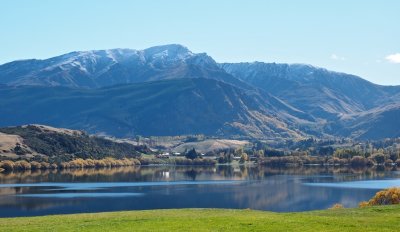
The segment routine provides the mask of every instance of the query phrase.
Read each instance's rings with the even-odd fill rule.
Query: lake
[[[110,169],[99,169],[23,172],[0,174],[0,217],[5,217],[94,212],[129,210],[183,208],[230,208],[241,209],[245,208],[283,212],[312,210],[329,208],[336,203],[340,203],[347,207],[357,207],[358,203],[370,199],[379,189],[395,186],[400,186],[400,171],[355,170],[344,168],[328,168],[308,167],[277,169],[254,167],[235,167],[227,166],[205,167],[169,166],[129,167]]]

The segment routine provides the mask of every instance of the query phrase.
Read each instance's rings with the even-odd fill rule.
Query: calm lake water
[[[395,186],[400,186],[400,171],[390,171],[360,170],[330,168],[303,168],[277,169],[253,167],[232,167],[228,166],[210,167],[158,166],[160,167],[130,167],[113,169],[62,171],[44,171],[0,174],[0,217],[6,217],[107,211],[153,209],[182,208],[235,208],[240,209],[247,208],[280,212],[325,209],[336,203],[340,203],[347,207],[356,207],[360,201],[368,200],[380,189]]]

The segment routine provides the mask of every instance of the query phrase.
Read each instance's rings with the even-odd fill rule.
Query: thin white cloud
[[[396,54],[392,54],[385,57],[386,60],[392,63],[400,63],[400,53],[394,53]]]
[[[331,59],[336,60],[342,60],[343,61],[347,59],[344,57],[339,56],[335,54],[332,54],[330,57]]]

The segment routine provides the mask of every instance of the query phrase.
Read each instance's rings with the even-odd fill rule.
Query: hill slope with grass
[[[89,135],[81,131],[57,128],[40,125],[27,125],[24,126],[0,128],[0,157],[3,159],[21,159],[56,162],[67,161],[79,158],[86,159],[102,159],[106,157],[121,158],[134,158],[140,156],[141,153],[150,152],[146,147],[137,146],[127,143],[118,143],[107,139]]]

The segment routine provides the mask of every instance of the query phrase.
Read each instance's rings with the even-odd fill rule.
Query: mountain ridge
[[[220,80],[238,85],[245,85],[222,70],[212,58],[205,53],[193,53],[188,49],[181,45],[172,44],[172,45],[157,46],[142,50],[126,49],[116,49],[73,52],[42,60],[37,60],[17,61],[4,64],[0,66],[0,84],[13,85],[65,86],[79,88],[96,88],[118,84],[125,84],[176,78],[209,78]]]
[[[380,138],[398,136],[396,131],[388,129],[375,134],[372,130],[378,130],[374,125],[397,125],[390,113],[395,111],[400,100],[400,86],[386,86],[378,85],[351,74],[336,72],[306,64],[284,64],[257,62],[227,63],[218,63],[205,53],[193,53],[187,47],[177,44],[172,44],[153,47],[141,50],[129,49],[114,49],[73,52],[42,60],[33,59],[16,61],[0,65],[0,88],[9,89],[20,86],[43,86],[49,92],[57,90],[50,88],[67,87],[66,92],[71,92],[70,88],[82,91],[100,91],[116,86],[146,83],[179,79],[204,79],[215,80],[208,88],[223,91],[232,88],[251,99],[238,111],[253,119],[241,125],[238,114],[237,122],[229,121],[230,125],[236,124],[236,128],[241,127],[244,131],[248,122],[252,125],[241,135],[260,137],[273,135],[268,130],[276,132],[277,128],[267,128],[265,120],[277,120],[272,126],[284,122],[286,133],[293,133],[292,129],[299,130],[294,137],[309,136],[348,136],[358,138],[375,138],[378,133]],[[225,95],[216,95],[219,99],[207,99],[203,107],[204,111],[219,101],[223,107],[229,106],[229,101],[224,102]],[[194,103],[188,101],[179,107],[186,109]],[[256,106],[256,111],[250,112],[247,104]],[[347,128],[352,128],[357,132],[349,132]],[[148,117],[139,111],[131,114],[139,114]],[[158,93],[148,92],[149,97]],[[206,128],[212,125],[202,124]],[[218,86],[225,82],[224,87]],[[204,98],[205,91],[200,96]],[[181,126],[176,122],[176,128]]]

